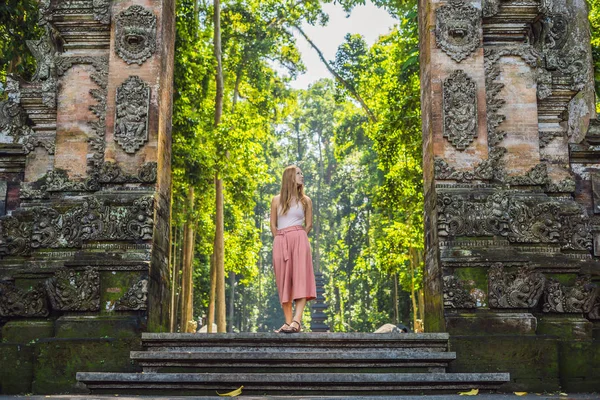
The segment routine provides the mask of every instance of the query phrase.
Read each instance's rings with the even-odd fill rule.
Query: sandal
[[[290,329],[290,324],[285,323],[278,329],[274,330],[275,333],[289,333]]]
[[[286,333],[299,333],[302,331],[302,327],[299,321],[293,320],[292,323],[289,324],[289,330],[283,331]],[[296,324],[297,326],[297,327],[293,325]]]

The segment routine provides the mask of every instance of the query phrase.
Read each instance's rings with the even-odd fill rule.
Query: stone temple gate
[[[531,390],[598,390],[600,386],[600,165],[600,124],[595,120],[592,64],[585,0],[523,0],[451,1],[422,0],[419,5],[420,16],[426,225],[426,331],[450,333],[450,347],[462,355],[451,367],[451,372],[511,372],[512,388]],[[53,393],[73,390],[75,372],[85,370],[132,372],[128,351],[138,349],[140,332],[167,332],[170,318],[169,255],[170,143],[174,32],[174,0],[40,0],[40,22],[46,34],[28,44],[39,64],[32,83],[13,77],[7,82],[8,98],[0,106],[0,393]]]

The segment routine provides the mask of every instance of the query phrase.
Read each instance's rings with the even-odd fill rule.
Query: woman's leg
[[[282,307],[284,314],[286,323],[289,324],[292,322],[292,301],[286,303],[282,303]]]
[[[305,297],[300,299],[296,299],[296,307],[293,319],[294,320],[298,322],[301,322],[304,309],[307,301]]]

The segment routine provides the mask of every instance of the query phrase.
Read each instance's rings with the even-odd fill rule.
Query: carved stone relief
[[[44,286],[41,284],[28,291],[23,290],[15,286],[14,283],[7,281],[0,281],[0,317],[46,317],[49,313]]]
[[[477,98],[475,82],[467,76],[465,72],[461,70],[455,70],[449,77],[444,80],[443,89],[443,136],[458,150],[463,150],[467,148],[477,135]]]
[[[559,243],[562,249],[592,251],[592,237],[587,213],[580,205],[573,201],[559,201],[544,197],[534,196],[520,196],[509,191],[499,190],[485,196],[471,197],[467,195],[460,195],[445,193],[438,193],[438,234],[442,237],[473,236],[499,236],[507,238],[510,242],[521,243]]]
[[[443,159],[436,157],[434,161],[434,172],[436,179],[443,180],[455,180],[459,182],[465,182],[475,180],[499,180],[503,177],[504,167],[502,162],[502,158],[507,149],[501,147],[497,147],[490,150],[488,159],[483,161],[475,167],[474,171],[458,171],[446,163]]]
[[[551,278],[547,283],[544,292],[544,297],[543,312],[569,313],[589,313],[592,309],[595,300],[597,296],[597,288],[591,282],[589,276],[582,276],[577,278],[574,286],[566,286]]]
[[[438,46],[449,56],[456,62],[460,62],[466,58],[479,47],[481,26],[480,13],[478,9],[469,4],[460,0],[452,0],[447,4],[442,6],[436,10],[436,22],[435,35]]]
[[[91,240],[97,241],[108,240],[147,240],[152,238],[153,220],[153,197],[147,196],[138,198],[128,205],[107,205],[101,200],[94,198],[86,198],[82,204],[66,209],[62,208],[36,207],[29,208],[18,214],[0,218],[0,256],[11,255],[29,255],[32,249],[45,248],[80,248],[84,242]]]
[[[100,308],[100,276],[96,268],[87,267],[84,271],[80,272],[68,269],[61,269],[55,272],[55,276],[46,280],[45,284],[53,309],[63,311],[98,311]]]
[[[147,308],[148,278],[143,278],[132,286],[123,296],[123,297],[116,302],[115,306],[115,310],[146,310]]]
[[[464,287],[464,285],[462,281],[452,275],[443,277],[443,298],[444,308],[476,308],[476,301]]]
[[[148,126],[149,112],[150,90],[149,86],[137,76],[131,76],[117,88],[116,95],[116,112],[114,140],[128,153],[135,153],[148,139]]]
[[[593,209],[595,214],[600,214],[600,173],[596,173],[591,175],[592,185],[592,189]]]
[[[110,10],[111,0],[93,0],[93,5],[94,19],[104,24],[109,24],[111,15],[110,14]]]
[[[139,5],[133,5],[118,14],[116,18],[115,39],[115,49],[117,53],[123,60],[129,64],[135,63],[140,65],[151,56],[156,50],[156,16],[150,11]]]
[[[143,164],[138,171],[137,175],[131,175],[124,173],[120,167],[115,162],[104,162],[100,171],[99,177],[100,183],[153,183],[156,181],[157,173],[157,162],[148,162]]]
[[[544,289],[545,278],[543,274],[535,271],[533,267],[529,266],[525,266],[518,269],[516,273],[507,273],[501,263],[496,263],[489,268],[488,273],[488,295],[490,307],[495,308],[532,308],[536,306],[543,293]]]

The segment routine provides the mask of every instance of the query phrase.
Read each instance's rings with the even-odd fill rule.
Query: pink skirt
[[[273,263],[276,282],[281,303],[287,303],[299,299],[305,298],[311,300],[316,298],[316,286],[312,260],[311,250],[307,234],[302,226],[292,226],[281,230],[278,230],[273,242]]]

